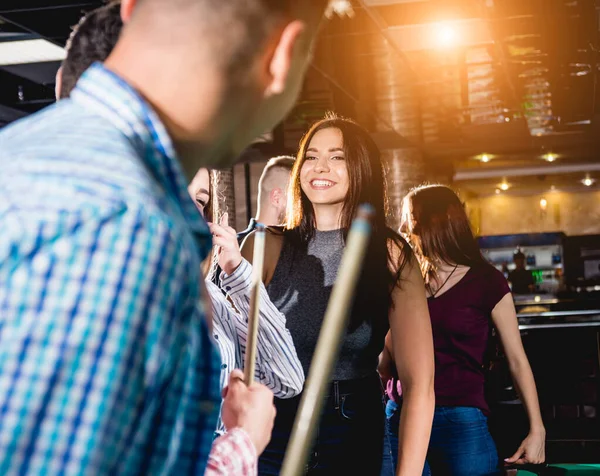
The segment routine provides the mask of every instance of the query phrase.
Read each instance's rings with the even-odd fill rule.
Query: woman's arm
[[[530,432],[517,451],[512,457],[504,460],[509,463],[523,464],[527,463],[538,464],[545,461],[545,430],[541,415],[536,387],[532,371],[524,350],[518,326],[515,308],[511,294],[507,293],[495,307],[492,312],[492,319],[500,337],[515,386],[525,406],[530,421]]]
[[[278,398],[290,398],[299,394],[302,390],[304,383],[304,373],[296,352],[291,335],[287,329],[285,316],[279,312],[271,301],[263,284],[261,283],[260,296],[256,375],[259,381],[269,387]],[[250,311],[250,295],[252,283],[252,267],[248,261],[242,258],[235,230],[225,223],[220,225],[210,224],[215,245],[219,246],[219,264],[223,271],[221,286],[228,295],[238,312],[225,300],[227,315],[222,319],[228,319],[236,333],[236,345],[239,345],[242,361],[245,357],[248,328],[248,318]]]
[[[269,387],[278,398],[290,398],[299,394],[303,389],[305,377],[303,369],[297,355],[292,337],[286,326],[286,318],[273,304],[263,284],[261,282],[259,316],[259,327],[257,343],[257,359],[256,374],[261,383]],[[221,288],[225,290],[238,312],[231,309],[231,318],[237,332],[243,359],[245,355],[248,329],[248,318],[250,311],[250,298],[252,282],[252,266],[244,259],[231,275],[224,273],[221,279]]]
[[[392,295],[393,305],[389,315],[393,350],[398,375],[403,387],[403,401],[399,431],[399,444],[397,474],[401,476],[421,474],[423,468],[428,447],[435,406],[434,389],[434,354],[431,324],[426,300],[424,284],[417,264],[414,260],[405,265],[399,285],[394,288]]]
[[[383,383],[384,387],[386,387],[389,380],[393,378],[393,368],[394,362],[391,332],[389,330],[385,338],[385,343],[384,348],[380,355],[379,354],[378,372]]]

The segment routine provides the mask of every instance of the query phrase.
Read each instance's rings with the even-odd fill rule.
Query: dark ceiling
[[[328,95],[334,96],[333,107],[345,111],[347,101],[355,103],[350,109],[363,112],[349,115],[372,118],[371,128],[380,132],[388,130],[422,150],[431,162],[451,163],[458,179],[471,170],[488,169],[487,181],[495,181],[489,175],[510,176],[511,170],[525,167],[542,169],[549,164],[542,159],[552,153],[568,175],[570,163],[581,171],[581,164],[590,164],[590,176],[600,180],[598,154],[600,147],[600,93],[598,86],[600,58],[600,0],[352,0],[356,13],[355,19],[332,21],[324,33],[330,61],[315,66],[330,85]],[[2,0],[0,4],[0,42],[42,37],[62,47],[82,14],[104,3],[100,0]],[[0,66],[0,126],[40,109],[54,101],[54,78],[59,62]],[[465,38],[455,47],[443,48],[428,43],[427,36],[434,22],[459,22],[454,25]],[[483,154],[493,159],[488,164],[475,160]]]
[[[94,9],[102,4],[102,0],[1,0],[0,5],[0,42],[40,38],[45,39],[57,45],[64,46],[70,34],[71,27],[77,23],[84,12]],[[0,126],[36,111],[54,102],[54,78],[60,62],[41,63],[0,66]]]

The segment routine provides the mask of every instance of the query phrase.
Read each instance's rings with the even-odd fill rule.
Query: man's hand
[[[243,381],[244,375],[240,370],[234,370],[230,376],[229,384],[223,391],[224,402],[222,408],[222,419],[226,429],[241,428],[249,435],[259,455],[263,452],[270,440],[276,412],[273,402],[274,395],[266,386],[256,383],[247,387]]]
[[[213,223],[209,224],[210,229],[213,236],[213,244],[218,247],[218,259],[219,265],[227,275],[231,275],[235,271],[242,261],[242,257],[238,243],[236,231],[232,227],[228,226],[228,215],[226,212],[222,217],[219,224]]]

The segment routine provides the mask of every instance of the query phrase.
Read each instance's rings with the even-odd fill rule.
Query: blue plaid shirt
[[[200,300],[200,262],[211,246],[210,232],[186,192],[186,182],[167,132],[152,109],[123,80],[97,64],[82,79],[70,98],[0,132],[0,474],[203,474],[213,438],[220,401],[219,357],[211,341]]]

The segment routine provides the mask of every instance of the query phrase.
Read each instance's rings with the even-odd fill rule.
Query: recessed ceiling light
[[[596,181],[588,176],[581,181],[584,185],[588,187],[592,186],[595,182]]]
[[[481,162],[487,163],[488,162],[491,160],[490,156],[486,154],[482,154],[480,158]]]
[[[544,160],[548,161],[549,162],[553,162],[558,158],[557,155],[550,153],[543,155]]]
[[[501,186],[499,186],[502,191],[507,191],[510,187],[510,185],[508,183],[504,182],[499,185]]]

